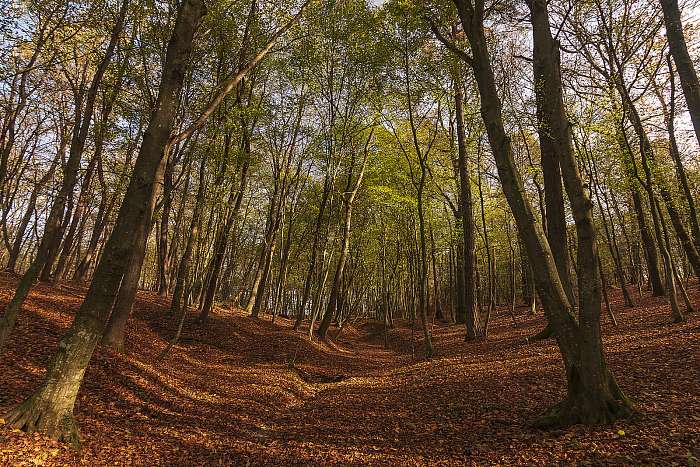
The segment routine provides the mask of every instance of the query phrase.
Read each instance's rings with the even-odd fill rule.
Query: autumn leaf
[[[173,321],[167,317],[168,302],[154,293],[140,291],[133,312],[128,339],[129,353],[97,352],[88,370],[76,413],[83,439],[82,452],[35,433],[28,437],[9,427],[0,426],[0,465],[25,465],[38,458],[48,465],[113,464],[148,465],[255,464],[288,465],[293,458],[300,464],[407,465],[423,464],[468,465],[544,465],[570,463],[697,466],[697,447],[691,443],[700,436],[700,426],[688,413],[700,413],[700,390],[687,366],[700,352],[700,330],[695,319],[669,328],[663,301],[646,292],[635,308],[625,308],[619,289],[609,292],[620,324],[603,329],[607,345],[617,350],[609,356],[609,365],[626,376],[619,383],[635,396],[637,409],[645,415],[625,422],[625,428],[577,426],[554,432],[530,429],[529,421],[564,393],[561,359],[553,342],[523,343],[525,335],[532,335],[544,326],[544,316],[530,316],[526,309],[518,316],[521,327],[513,328],[507,309],[495,309],[488,338],[465,344],[463,325],[437,324],[432,328],[439,357],[426,361],[412,357],[413,333],[412,322],[398,319],[388,331],[381,322],[361,321],[347,324],[339,338],[331,342],[310,341],[305,334],[292,331],[293,321],[285,318],[251,320],[243,310],[215,308],[206,327],[191,326],[166,360],[156,360],[171,334]],[[35,312],[20,315],[18,326],[0,362],[0,413],[24,397],[31,386],[41,384],[43,367],[81,300],[76,292],[39,284],[28,299]],[[16,279],[0,271],[0,302],[8,300]],[[296,354],[294,365],[309,377],[301,378],[287,364]],[[700,299],[697,282],[688,289],[694,302]],[[635,443],[620,442],[627,432],[634,433]]]

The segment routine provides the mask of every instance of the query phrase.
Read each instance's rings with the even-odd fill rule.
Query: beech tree
[[[405,337],[411,360],[439,358],[445,346],[438,327],[454,325],[466,353],[495,338],[494,318],[518,328],[543,311],[547,323],[518,345],[531,345],[531,339],[554,339],[563,362],[567,396],[535,422],[540,426],[611,423],[636,412],[607,363],[602,328],[621,324],[646,296],[666,296],[667,326],[688,319],[695,308],[691,289],[700,272],[698,137],[697,79],[692,58],[697,38],[685,18],[689,7],[674,1],[444,0],[431,4],[407,0],[180,1],[154,4],[135,0],[105,0],[92,4],[31,0],[12,9],[10,34],[0,39],[0,260],[18,287],[0,316],[0,351],[13,337],[13,328],[37,280],[51,287],[73,282],[87,291],[38,388],[0,418],[15,428],[78,443],[72,407],[97,344],[109,352],[130,352],[131,318],[142,319],[145,311],[137,299],[157,295],[169,331],[156,361],[174,357],[191,333],[220,332],[221,319],[233,316],[259,327],[264,319],[328,348],[349,338],[353,323],[372,321],[386,351]],[[617,313],[616,296],[624,301],[626,313]]]
[[[146,226],[150,227],[155,199],[156,185],[173,144],[183,138],[183,133],[171,137],[178,105],[178,96],[183,83],[195,32],[206,11],[203,1],[187,0],[179,9],[168,48],[155,108],[145,132],[131,179],[116,221],[92,280],[91,285],[69,331],[62,339],[57,353],[49,366],[44,384],[30,397],[4,417],[8,424],[29,431],[40,430],[55,438],[78,444],[79,440],[72,412],[82,377],[108,317],[122,278],[134,257],[129,251],[144,251],[146,239]],[[224,97],[264,56],[272,48],[269,43],[254,58],[235,73],[234,77],[226,82],[204,113],[211,113]],[[34,275],[38,268],[37,263],[30,269]],[[184,132],[194,131],[195,123]],[[289,29],[291,22],[279,30]]]

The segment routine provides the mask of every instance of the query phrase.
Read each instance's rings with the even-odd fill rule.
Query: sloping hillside
[[[488,340],[465,344],[460,326],[433,325],[438,356],[430,361],[421,360],[421,333],[407,321],[388,331],[378,323],[356,323],[343,329],[335,342],[310,342],[305,332],[293,332],[289,320],[251,319],[240,312],[217,309],[205,328],[188,322],[182,340],[162,362],[155,361],[176,327],[166,314],[167,301],[151,293],[140,293],[130,325],[125,356],[100,348],[90,366],[75,409],[84,445],[80,452],[43,438],[0,427],[0,464],[99,464],[144,465],[381,463],[386,464],[494,464],[574,462],[641,464],[664,463],[691,464],[700,454],[700,332],[697,313],[686,324],[672,325],[664,301],[647,297],[635,309],[623,309],[617,293],[612,290],[619,327],[604,324],[608,357],[624,389],[633,397],[640,412],[639,418],[612,426],[554,431],[539,431],[527,425],[539,412],[562,397],[563,379],[560,358],[553,342],[526,343],[525,337],[541,328],[544,319],[519,312],[517,329],[504,311],[493,318]],[[40,381],[45,366],[81,299],[82,288],[37,286],[33,292],[0,365],[0,410],[22,400]],[[5,305],[16,279],[3,274],[0,286],[0,301]],[[697,302],[697,285],[692,291]]]

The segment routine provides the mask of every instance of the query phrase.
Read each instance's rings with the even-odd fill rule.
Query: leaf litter
[[[541,312],[533,317],[519,307],[517,329],[506,310],[499,310],[491,322],[488,339],[466,343],[461,325],[431,324],[437,356],[427,362],[422,357],[421,332],[409,321],[396,320],[396,327],[387,331],[380,322],[359,322],[347,325],[340,333],[332,328],[329,342],[309,341],[306,330],[293,331],[291,319],[252,319],[239,310],[216,308],[206,326],[194,324],[194,310],[180,341],[163,361],[156,360],[177,327],[167,314],[168,300],[149,292],[140,292],[126,338],[126,354],[99,347],[88,369],[75,408],[83,445],[79,451],[35,433],[28,434],[0,425],[0,465],[325,465],[329,464],[438,465],[696,465],[700,454],[700,329],[697,313],[688,315],[688,322],[672,325],[667,303],[646,293],[633,308],[624,308],[619,290],[612,289],[611,300],[620,326],[602,323],[608,361],[623,388],[634,401],[640,415],[611,425],[543,431],[530,427],[531,421],[565,394],[563,365],[553,341],[535,342],[525,340],[545,325]],[[80,286],[39,284],[32,292],[0,364],[0,412],[21,401],[40,383],[45,367],[79,305],[84,291]],[[6,305],[17,279],[4,272],[0,277],[0,306]],[[689,288],[694,304],[700,304],[697,283]]]

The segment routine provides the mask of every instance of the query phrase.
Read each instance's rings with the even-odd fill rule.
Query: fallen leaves
[[[206,328],[188,323],[182,341],[162,363],[155,360],[177,326],[164,314],[168,301],[149,293],[140,293],[129,328],[126,356],[99,348],[87,372],[75,412],[83,438],[83,451],[75,451],[36,434],[28,434],[0,425],[0,465],[209,464],[406,464],[503,465],[526,464],[674,464],[696,466],[700,451],[700,331],[694,314],[686,324],[670,325],[664,299],[645,297],[635,309],[622,307],[618,290],[612,294],[619,327],[604,326],[607,356],[624,390],[634,399],[641,416],[615,425],[548,431],[532,430],[528,423],[564,395],[562,361],[553,342],[525,343],[525,337],[542,327],[542,317],[518,316],[521,326],[514,330],[506,312],[493,317],[489,339],[465,344],[461,326],[433,326],[437,357],[428,362],[411,358],[411,348],[423,348],[406,321],[386,332],[380,323],[363,323],[345,328],[338,339],[329,343],[309,342],[305,332],[291,332],[292,322],[278,317],[274,325],[267,319],[252,320],[237,311],[217,309]],[[33,292],[0,365],[0,412],[28,395],[40,383],[44,368],[80,301],[81,289],[54,289],[41,284]],[[14,279],[0,274],[0,307],[7,301]],[[697,285],[691,290],[694,301],[698,301]]]

